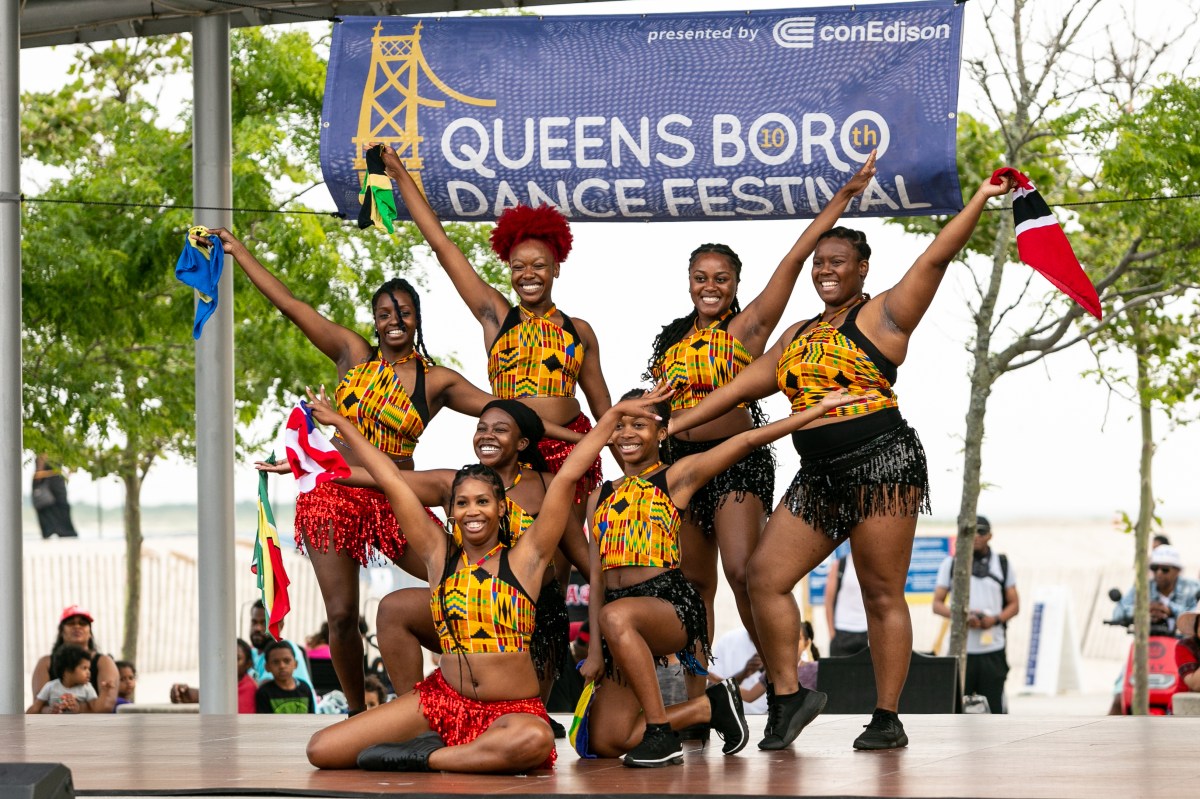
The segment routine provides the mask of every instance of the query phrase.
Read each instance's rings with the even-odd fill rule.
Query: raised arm
[[[485,339],[490,343],[498,333],[500,324],[510,307],[506,297],[481,278],[461,251],[447,235],[438,217],[394,150],[384,145],[378,145],[381,150],[386,173],[397,185],[403,202],[421,233],[471,312],[484,328]]]
[[[895,287],[885,293],[882,298],[882,318],[876,326],[880,330],[865,333],[902,335],[906,339],[913,332],[931,303],[950,263],[970,239],[988,200],[1011,191],[1014,185],[1012,179],[1005,177],[998,186],[986,179],[961,212],[948,222],[925,251],[914,263]]]
[[[310,342],[339,367],[339,371],[344,370],[370,348],[367,342],[357,333],[325,318],[309,305],[296,297],[285,284],[263,266],[231,232],[222,228],[211,228],[208,232],[220,238],[224,251],[232,256],[239,267],[259,292],[267,299],[308,338]]]
[[[478,417],[488,403],[496,399],[494,396],[481,390],[457,372],[446,367],[431,367],[430,375],[433,379],[433,390],[430,400],[431,413],[435,413],[444,406],[464,415]]]
[[[676,435],[718,418],[740,404],[757,400],[768,396],[776,390],[776,366],[783,350],[782,338],[766,352],[755,360],[731,381],[715,390],[694,407],[672,413],[668,428],[671,435]]]
[[[849,205],[851,199],[866,188],[875,174],[876,154],[873,150],[860,170],[843,185],[820,213],[806,228],[776,268],[767,285],[730,323],[730,332],[744,344],[751,353],[760,353],[774,329],[778,325],[804,264],[816,248],[818,237],[833,227]]]
[[[711,450],[682,458],[668,468],[668,483],[672,500],[678,508],[686,507],[695,493],[713,478],[756,449],[796,431],[838,406],[864,401],[875,394],[850,395],[844,389],[826,395],[819,404],[772,423],[745,431],[726,440]]]
[[[350,421],[336,412],[326,397],[323,387],[318,396],[308,391],[314,417],[318,422],[334,427],[359,460],[368,470],[382,492],[386,495],[405,537],[427,564],[443,544],[444,534],[430,519],[421,500],[409,485],[389,457],[366,440]]]

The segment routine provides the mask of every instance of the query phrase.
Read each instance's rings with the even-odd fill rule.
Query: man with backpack
[[[965,695],[978,694],[986,697],[991,713],[1007,712],[1004,702],[1004,687],[1009,669],[1005,650],[1007,622],[1020,612],[1015,576],[1005,555],[995,552],[990,548],[991,527],[987,518],[978,515],[970,582]],[[935,614],[948,618],[951,614],[947,599],[951,586],[951,573],[954,560],[952,556],[943,560],[938,572],[932,607]]]

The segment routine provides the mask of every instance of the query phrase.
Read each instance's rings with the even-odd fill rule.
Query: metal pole
[[[196,401],[198,481],[198,548],[199,562],[201,714],[236,714],[236,645],[234,563],[234,507],[233,484],[234,447],[232,270],[228,257],[219,283],[217,311],[208,321],[196,346]],[[223,15],[198,17],[193,28],[194,116],[193,120],[194,196],[196,205],[227,208],[232,206],[231,84],[229,66],[229,20]],[[211,227],[232,227],[232,212],[197,211],[196,219]]]
[[[20,11],[18,0],[0,0],[0,440],[8,443],[0,449],[0,619],[0,639],[7,643],[0,648],[0,714],[20,714],[23,710],[23,621],[21,452],[22,447],[21,273],[20,135],[19,72]]]

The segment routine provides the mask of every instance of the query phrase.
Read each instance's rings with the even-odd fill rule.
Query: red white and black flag
[[[1100,320],[1102,313],[1097,291],[1078,261],[1064,232],[1049,207],[1029,178],[1010,166],[995,170],[990,180],[998,186],[1004,177],[1011,177],[1018,186],[1014,192],[1013,209],[1018,253],[1021,260],[1044,276],[1061,291],[1073,299],[1090,314]]]

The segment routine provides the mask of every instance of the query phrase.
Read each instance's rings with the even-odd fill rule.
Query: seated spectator
[[[98,695],[90,682],[91,674],[91,661],[89,653],[81,647],[66,643],[55,651],[53,669],[61,677],[47,681],[27,710],[27,714],[97,712]]]
[[[1196,622],[1200,616],[1196,611],[1190,611],[1180,615],[1177,621],[1177,631],[1181,637],[1176,646],[1176,659],[1180,678],[1187,691],[1200,692],[1200,631]]]
[[[364,680],[365,698],[366,709],[371,709],[387,702],[388,698],[387,692],[379,678],[373,675],[367,675]]]
[[[137,672],[135,664],[130,661],[121,660],[116,662],[119,676],[117,706],[134,703],[137,684]]]
[[[35,665],[31,681],[32,694],[36,697],[51,679],[61,679],[62,675],[55,671],[53,655],[64,645],[79,646],[87,651],[90,662],[90,682],[98,697],[98,703],[88,708],[90,712],[112,713],[115,709],[118,692],[119,675],[114,659],[109,655],[99,653],[92,632],[93,617],[88,611],[77,605],[72,605],[63,610],[58,627],[58,634],[50,654],[42,657]]]
[[[236,641],[238,649],[237,660],[237,681],[238,714],[252,714],[256,712],[256,696],[258,685],[250,671],[253,661],[253,655],[250,645],[244,640],[240,638]]]
[[[766,714],[767,710],[767,698],[763,689],[753,690],[764,679],[763,663],[746,629],[739,627],[721,636],[712,647],[713,659],[709,667],[708,681],[716,685],[731,677],[739,686],[743,701],[743,710],[746,715]],[[747,696],[753,692],[755,698],[747,700]]]
[[[1170,632],[1175,630],[1176,621],[1181,614],[1196,609],[1200,591],[1200,582],[1180,575],[1184,565],[1179,550],[1169,545],[1161,545],[1151,550],[1149,562],[1152,576],[1149,588],[1150,612],[1150,623],[1164,625]],[[1131,587],[1114,609],[1112,620],[1127,625],[1133,620],[1136,589]]]
[[[584,680],[578,669],[578,664],[586,660],[589,648],[590,634],[588,622],[584,620],[580,625],[571,640],[571,655],[570,666],[563,669],[553,686],[546,703],[547,711],[553,713],[573,713],[581,695],[584,685]]]
[[[260,714],[308,714],[315,713],[315,705],[311,686],[302,680],[296,679],[294,675],[297,663],[294,651],[287,641],[275,641],[267,646],[265,654],[266,667],[272,676],[271,680],[264,681],[258,688],[256,695],[256,712]]]
[[[327,621],[322,623],[318,631],[312,635],[306,638],[306,644],[307,655],[310,661],[316,659],[331,659],[331,655],[329,645],[329,625]]]
[[[818,663],[821,654],[813,641],[814,631],[811,622],[802,621],[797,656],[797,672],[800,685],[809,690],[816,691]],[[756,701],[766,694],[766,674],[761,669],[751,677],[757,679],[748,687],[740,687],[743,703]]]

